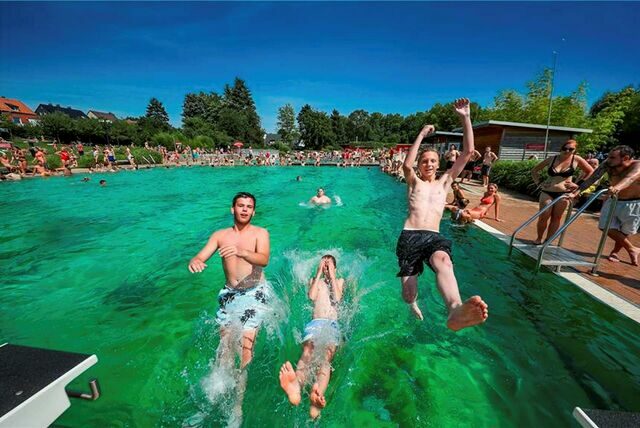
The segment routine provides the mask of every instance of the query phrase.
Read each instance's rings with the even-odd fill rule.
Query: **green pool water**
[[[445,328],[445,311],[428,268],[420,279],[420,302],[427,319],[421,323],[411,318],[401,299],[394,248],[406,214],[405,187],[374,169],[302,168],[206,168],[156,169],[94,176],[85,184],[79,176],[0,183],[2,234],[0,249],[0,339],[9,343],[96,354],[100,362],[72,385],[80,389],[91,376],[100,379],[104,395],[96,402],[75,401],[56,424],[71,427],[225,426],[229,412],[229,400],[210,400],[204,390],[221,381],[210,373],[219,337],[213,319],[217,307],[216,296],[225,279],[216,255],[205,272],[194,276],[187,271],[187,261],[203,246],[212,230],[231,225],[230,201],[235,192],[245,190],[257,195],[256,223],[271,233],[271,260],[265,272],[278,296],[278,319],[260,332],[244,398],[242,426],[307,426],[308,398],[304,395],[301,407],[291,408],[278,385],[277,372],[284,360],[298,361],[301,330],[311,316],[303,285],[319,255],[329,250],[338,256],[338,273],[348,279],[344,329],[348,340],[337,353],[320,426],[520,427],[527,426],[576,426],[570,413],[575,406],[640,411],[640,327],[551,273],[532,274],[533,263],[523,255],[507,258],[507,246],[475,227],[454,227],[445,219],[440,230],[454,241],[454,264],[463,297],[479,293],[490,306],[490,317],[485,325],[453,334]],[[343,202],[328,209],[310,208],[305,203],[320,185]],[[108,187],[99,188],[98,179],[107,178]]]

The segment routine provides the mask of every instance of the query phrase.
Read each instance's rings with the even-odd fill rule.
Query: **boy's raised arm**
[[[463,128],[463,150],[451,168],[449,174],[452,180],[458,177],[473,154],[475,150],[473,130],[470,115],[470,103],[468,99],[462,98],[454,101],[454,109],[461,119]]]

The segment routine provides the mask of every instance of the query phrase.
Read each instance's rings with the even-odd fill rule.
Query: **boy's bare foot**
[[[473,296],[462,304],[456,307],[451,310],[447,322],[447,327],[455,331],[485,322],[488,316],[488,305],[478,296]]]
[[[640,249],[637,248],[633,251],[629,251],[630,258],[631,260],[631,264],[634,266],[638,266],[639,264]]]
[[[414,301],[413,303],[408,304],[411,312],[416,318],[422,321],[424,318],[421,311],[418,306],[417,304],[418,303]]]
[[[544,241],[541,239],[536,239],[537,240],[533,241],[533,244],[536,245],[541,245]]]
[[[285,391],[291,404],[295,406],[299,405],[301,400],[300,385],[296,376],[296,374],[290,362],[287,362],[282,365],[279,376],[281,388]]]
[[[612,262],[620,262],[620,261],[619,257],[617,253],[612,252],[608,257],[608,260]]]
[[[311,418],[315,419],[319,416],[321,411],[326,405],[326,400],[324,396],[319,392],[319,387],[317,383],[314,383],[311,390],[309,398],[311,403],[310,414]]]
[[[310,417],[315,420],[316,419],[320,416],[321,412],[321,409],[312,404],[310,407]]]

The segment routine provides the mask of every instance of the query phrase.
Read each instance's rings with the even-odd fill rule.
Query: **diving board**
[[[73,353],[8,344],[0,345],[0,428],[29,427],[48,427],[71,405],[65,388],[68,384],[98,361],[96,355]],[[68,394],[79,398],[96,399],[99,395],[98,384],[92,381],[92,395],[73,393]]]

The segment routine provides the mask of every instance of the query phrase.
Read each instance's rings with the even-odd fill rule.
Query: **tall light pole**
[[[546,130],[545,136],[544,151],[543,160],[547,158],[548,148],[548,140],[550,123],[552,106],[553,91],[553,87],[556,69],[557,59],[557,52],[553,50],[553,65],[550,83],[550,90],[548,108],[548,114]]]

